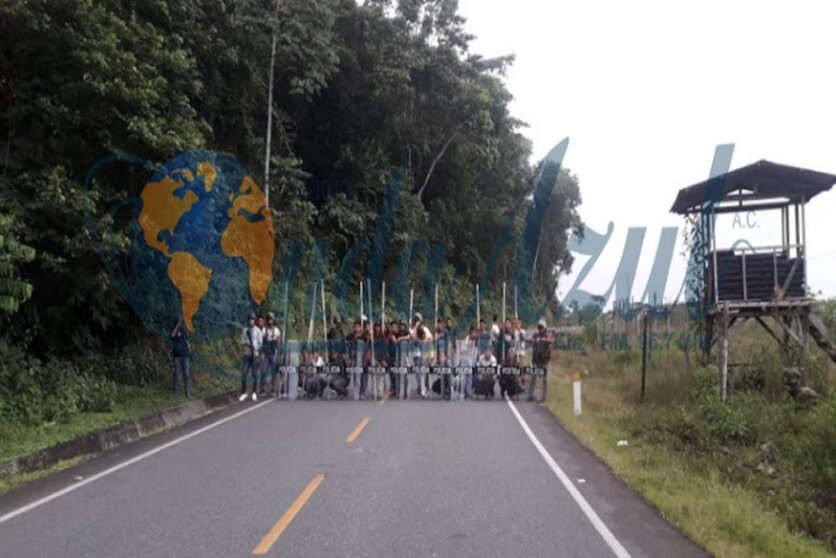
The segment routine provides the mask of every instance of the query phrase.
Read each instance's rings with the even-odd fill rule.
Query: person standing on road
[[[463,367],[472,367],[476,365],[477,359],[479,354],[478,347],[478,334],[476,329],[471,327],[468,336],[463,339],[459,344],[458,359],[457,365]],[[457,377],[458,382],[457,389],[462,396],[467,399],[471,398],[473,390],[473,374]]]
[[[264,351],[264,343],[266,331],[266,323],[265,319],[262,315],[258,315],[256,319],[256,324],[261,333],[262,341],[262,345],[256,363],[256,367],[259,378],[258,396],[265,397],[265,392],[264,394],[266,379],[266,355]]]
[[[451,367],[455,366],[456,337],[454,332],[452,318],[448,317],[445,321],[445,325],[443,329],[439,327],[437,333],[437,345],[436,350],[437,354],[436,363],[439,366],[447,366]],[[451,388],[452,375],[442,375],[438,380],[440,385],[438,391],[442,396],[443,399],[450,399],[452,395]]]
[[[516,319],[514,322],[513,338],[514,352],[518,365],[522,364],[523,359],[525,352],[525,332],[524,332],[522,320]]]
[[[252,401],[257,401],[258,367],[258,361],[262,343],[262,336],[261,329],[257,326],[255,313],[251,313],[248,317],[247,325],[242,331],[240,339],[240,343],[243,349],[241,385],[241,394],[238,401],[243,401],[247,399],[247,382],[249,374],[252,373],[253,381],[252,392],[251,397]]]
[[[334,318],[333,324],[327,333],[328,349],[327,359],[329,364],[334,365],[340,365],[342,364],[345,351],[345,343],[340,320],[339,318]]]
[[[532,360],[533,366],[542,367],[546,369],[546,374],[542,378],[543,399],[546,395],[546,377],[551,356],[551,351],[552,339],[547,330],[547,325],[545,319],[540,319],[538,325],[538,330],[534,334],[532,338],[532,347],[533,351]],[[535,377],[531,377],[529,382],[527,400],[533,401],[535,381]]]
[[[185,329],[183,319],[179,318],[170,335],[172,342],[173,364],[173,371],[172,392],[176,396],[179,390],[178,386],[180,376],[182,376],[184,389],[184,394],[186,398],[191,398],[190,359],[190,343],[188,331]]]
[[[277,396],[278,359],[279,349],[281,342],[281,331],[277,326],[275,320],[275,316],[272,312],[268,312],[266,327],[264,331],[263,349],[264,357],[263,367],[261,375],[261,390],[263,395],[266,388],[266,380],[268,373],[270,376],[270,385],[269,396]]]
[[[513,349],[516,361],[516,366],[523,366],[525,355],[525,331],[523,328],[523,323],[521,319],[518,318],[514,320],[513,335]],[[527,376],[519,376],[520,390],[525,391],[526,387]]]
[[[429,329],[423,323],[422,317],[420,313],[416,313],[413,319],[413,327],[410,333],[415,348],[414,357],[415,366],[426,366],[433,358],[432,350],[433,342],[433,336]],[[417,372],[416,377],[418,392],[422,398],[426,399],[429,395],[429,391],[427,383],[428,379],[426,374],[422,372]]]
[[[387,364],[390,368],[389,375],[390,383],[390,396],[395,397],[398,392],[398,376],[390,369],[393,367],[398,366],[397,351],[398,321],[393,319],[385,331],[385,335],[387,346]]]
[[[502,366],[507,367],[517,367],[517,357],[514,350],[514,333],[511,319],[506,319],[504,323],[504,329],[500,336],[501,357],[500,358]],[[515,397],[521,392],[518,377],[513,374],[500,374],[499,380],[500,390],[500,394],[504,396]]]
[[[343,366],[345,362],[346,350],[345,340],[340,319],[335,316],[332,327],[329,330],[327,335],[328,345],[328,351],[327,358],[329,366],[341,368],[339,372],[329,372],[326,378],[329,387],[334,390],[341,399],[347,397],[348,393],[348,386],[350,382]]]
[[[492,323],[490,331],[490,339],[492,347],[493,356],[498,357],[501,355],[499,341],[500,341],[501,329],[498,323],[498,315],[494,314],[492,319]]]
[[[366,371],[372,362],[373,356],[373,349],[371,341],[372,335],[370,322],[364,316],[363,320],[361,337],[360,338],[360,343],[362,354],[361,366],[364,366],[364,371],[361,375],[360,392],[360,398],[364,399],[368,389],[369,379],[369,375]]]
[[[352,332],[346,336],[345,341],[347,352],[345,356],[346,365],[352,367],[362,367],[364,350],[363,343],[363,331],[361,321],[354,321]],[[363,399],[365,388],[363,374],[353,373],[351,375],[355,395],[360,399]]]
[[[457,365],[458,341],[455,330],[454,329],[452,317],[447,317],[445,321],[444,335],[447,341],[447,364],[453,366]]]
[[[374,356],[373,363],[377,366],[388,366],[388,344],[384,328],[385,324],[383,324],[379,321],[375,321],[373,327],[373,350]],[[375,394],[379,393],[381,394],[385,393],[386,376],[374,374],[372,378]]]
[[[477,348],[477,354],[476,358],[484,353],[489,348],[493,349],[491,334],[487,327],[486,321],[482,318],[479,322],[479,330]]]
[[[399,330],[396,337],[397,353],[397,361],[399,367],[412,367],[414,362],[410,362],[412,351],[412,341],[409,329],[405,320],[401,319],[399,325]],[[398,397],[405,400],[408,396],[409,383],[408,378],[408,374],[399,374],[397,383],[398,385]]]
[[[504,328],[498,337],[497,346],[497,360],[504,366],[514,366],[515,362],[513,334],[512,324],[510,319],[506,319],[504,323]]]

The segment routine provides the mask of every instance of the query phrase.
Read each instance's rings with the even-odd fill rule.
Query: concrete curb
[[[99,431],[93,432],[19,458],[0,463],[0,479],[19,474],[34,472],[48,468],[61,461],[85,455],[97,454],[142,438],[186,424],[237,400],[237,392],[231,391],[184,403],[163,411],[118,424]]]

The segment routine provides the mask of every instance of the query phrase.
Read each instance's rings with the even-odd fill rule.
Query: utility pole
[[[269,185],[270,160],[271,148],[272,127],[273,105],[273,97],[275,64],[277,35],[276,28],[278,23],[279,7],[279,0],[276,0],[274,18],[273,22],[270,67],[269,74],[268,94],[267,123],[265,147],[264,176],[264,185],[266,204],[269,210],[269,196],[270,192]]]

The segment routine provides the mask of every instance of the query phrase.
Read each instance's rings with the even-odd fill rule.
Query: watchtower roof
[[[785,198],[789,204],[805,203],[820,193],[830,190],[836,182],[836,175],[761,160],[754,163],[729,172],[716,178],[707,180],[680,190],[670,211],[679,214],[697,213],[703,210],[703,204],[711,198],[717,201],[738,201],[742,204],[751,201]],[[708,188],[718,188],[723,177],[725,181],[721,197]]]

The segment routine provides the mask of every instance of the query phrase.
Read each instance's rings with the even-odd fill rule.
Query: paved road
[[[528,556],[650,556],[704,556],[703,552],[669,525],[566,433],[541,406],[531,403],[481,402],[389,401],[382,405],[374,402],[272,402],[239,404],[184,428],[115,450],[81,465],[0,497],[0,557],[252,556],[254,551],[265,551],[267,556],[400,556]],[[523,427],[522,421],[542,446],[538,449]],[[552,459],[565,477],[563,483],[548,460]]]

